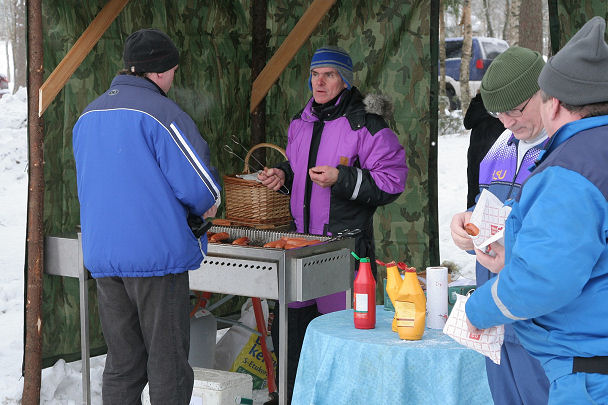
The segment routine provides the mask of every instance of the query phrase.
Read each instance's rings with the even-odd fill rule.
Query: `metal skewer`
[[[247,153],[250,151],[243,145],[240,142],[236,135],[232,134],[231,137],[232,142],[238,145]],[[265,165],[260,162],[255,156],[252,152],[251,156],[261,168],[262,171],[267,169]],[[281,190],[286,194],[290,194],[289,189],[283,184],[282,183],[280,190]]]

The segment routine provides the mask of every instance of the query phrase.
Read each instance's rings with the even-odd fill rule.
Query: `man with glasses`
[[[470,329],[485,328],[500,324],[512,324],[524,347],[541,362],[550,382],[549,404],[608,404],[608,258],[608,141],[608,45],[605,40],[606,24],[604,18],[596,16],[586,23],[559,52],[549,60],[538,77],[541,100],[540,113],[546,130],[550,138],[532,173],[511,205],[512,209],[506,223],[505,248],[498,250],[495,257],[478,253],[478,260],[489,267],[500,269],[500,276],[477,289],[466,303],[466,310]]]
[[[481,85],[481,96],[489,114],[499,119],[506,128],[485,156],[480,165],[479,189],[487,189],[499,198],[502,202],[516,197],[524,181],[530,174],[529,169],[537,158],[547,138],[540,115],[541,100],[537,80],[545,62],[540,54],[526,48],[514,46],[497,57],[492,63],[483,77]],[[489,384],[495,404],[546,404],[548,400],[548,391],[549,383],[539,362],[528,354],[522,346],[510,325],[505,325],[505,339],[501,353],[501,364],[497,365],[486,358],[486,367]],[[472,251],[474,248],[472,240],[465,231],[464,225],[469,222],[474,206],[467,211],[454,215],[451,224],[452,239],[459,248]],[[476,262],[476,283],[479,287],[496,276],[492,271]]]

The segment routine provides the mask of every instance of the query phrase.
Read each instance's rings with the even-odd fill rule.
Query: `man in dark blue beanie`
[[[210,164],[209,148],[193,121],[167,94],[172,85],[179,61],[179,52],[169,37],[157,29],[144,29],[131,34],[126,40],[123,54],[125,70],[114,78],[109,89],[85,108],[73,130],[73,147],[76,166],[84,264],[97,283],[99,312],[103,333],[108,349],[103,377],[102,394],[104,405],[139,404],[142,391],[148,382],[151,403],[185,405],[190,402],[193,386],[193,371],[188,362],[190,332],[189,271],[199,268],[207,248],[206,233],[201,237],[191,231],[188,218],[195,218],[202,222],[204,217],[215,215],[220,199],[220,188]]]
[[[286,152],[288,161],[258,175],[264,185],[276,191],[284,187],[291,193],[290,205],[296,232],[320,235],[334,235],[347,229],[361,229],[355,240],[355,251],[361,257],[370,257],[374,274],[376,270],[373,230],[373,216],[376,209],[397,199],[404,189],[407,173],[405,152],[396,135],[388,126],[383,116],[390,114],[390,101],[377,95],[364,97],[354,85],[352,59],[346,51],[336,46],[325,46],[316,50],[312,57],[308,82],[312,93],[303,110],[294,117],[289,126]],[[345,309],[346,293],[340,292],[310,301],[290,303],[287,313],[289,326],[287,348],[287,393],[282,393],[290,404],[302,343],[307,326],[317,315]],[[276,354],[279,347],[278,322],[273,322],[272,335]],[[306,402],[305,392],[293,392],[299,403]],[[275,319],[286,314],[275,312]]]
[[[498,277],[478,288],[467,301],[466,312],[471,324],[478,328],[486,328],[500,324],[512,324],[524,348],[541,363],[550,383],[548,404],[605,404],[608,397],[608,268],[608,94],[608,45],[605,40],[606,22],[602,17],[594,17],[585,24],[558,53],[551,58],[542,69],[538,79],[541,99],[540,114],[549,139],[530,176],[512,203],[512,210],[506,222],[505,253],[498,248],[496,257],[478,254],[478,260],[488,267],[504,265]]]

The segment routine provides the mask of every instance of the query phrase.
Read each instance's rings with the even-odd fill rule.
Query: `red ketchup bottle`
[[[369,258],[360,258],[353,252],[350,253],[359,261],[359,266],[357,275],[354,281],[353,291],[354,297],[354,324],[356,329],[371,329],[375,328],[376,316],[376,307],[375,300],[376,282],[372,274],[370,260]]]

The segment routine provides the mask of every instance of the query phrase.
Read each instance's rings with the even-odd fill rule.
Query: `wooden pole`
[[[267,31],[266,27],[267,9],[267,0],[252,0],[251,5],[252,33],[252,78],[256,78],[263,69],[266,63],[267,47]],[[264,98],[252,112],[250,116],[251,122],[251,129],[250,146],[266,142],[266,124],[265,103]],[[257,160],[265,164],[265,149],[258,149],[255,153]]]
[[[68,80],[99,40],[111,24],[120,13],[129,0],[110,0],[99,13],[87,28],[40,88],[38,112],[39,116],[41,116],[63,87]]]
[[[37,114],[38,100],[38,91],[43,80],[42,13],[41,6],[41,0],[32,0],[27,2],[28,67],[28,109],[29,165],[26,250],[27,248],[27,274],[25,328],[25,351],[24,355],[25,373],[22,400],[22,405],[30,405],[39,404],[40,398],[42,355],[42,313],[41,309],[42,295],[43,258],[44,244],[43,215],[44,190],[43,121]]]
[[[336,0],[314,0],[303,15],[276,52],[253,83],[252,88],[250,107],[250,112],[253,112],[282,72],[314,30]]]

